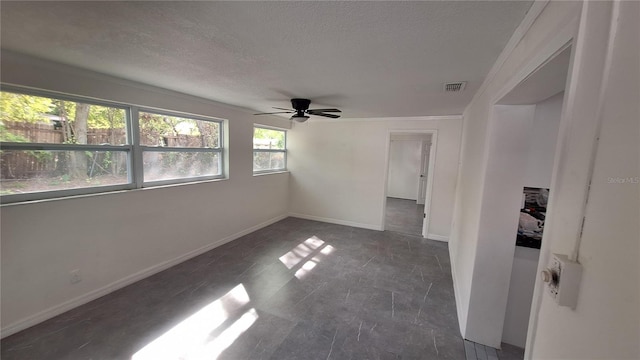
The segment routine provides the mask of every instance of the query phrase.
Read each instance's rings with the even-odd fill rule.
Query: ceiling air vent
[[[444,86],[444,91],[447,92],[459,92],[463,91],[466,85],[466,82],[452,82],[450,83],[445,83]]]

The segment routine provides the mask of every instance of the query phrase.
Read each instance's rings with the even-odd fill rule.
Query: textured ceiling
[[[530,1],[506,1],[356,2],[30,2],[3,2],[1,10],[1,43],[2,48],[259,111],[269,111],[271,106],[289,106],[289,97],[303,97],[312,99],[312,107],[340,107],[350,118],[461,114],[530,6]],[[443,93],[443,82],[469,81],[463,93]]]

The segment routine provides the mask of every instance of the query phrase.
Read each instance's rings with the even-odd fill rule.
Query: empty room
[[[0,357],[4,359],[503,359],[640,359],[640,1],[522,1],[139,1],[3,1],[0,10]]]

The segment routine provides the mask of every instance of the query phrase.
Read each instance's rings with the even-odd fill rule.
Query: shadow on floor
[[[511,345],[503,343],[501,345],[502,349],[497,349],[467,340],[464,339],[466,360],[522,360],[524,357],[524,349]]]

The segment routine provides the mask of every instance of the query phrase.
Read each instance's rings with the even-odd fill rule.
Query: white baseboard
[[[0,330],[0,338],[6,337],[77,307],[103,296],[176,265],[243,236],[279,221],[288,217],[286,214],[271,219],[209,244],[180,256],[163,262],[145,269],[85,294],[47,309],[3,327]]]
[[[449,241],[449,237],[435,234],[427,234],[427,237],[425,238],[438,241],[447,242]]]
[[[355,227],[381,231],[383,229],[378,225],[366,224],[330,218],[321,217],[310,215],[295,213],[290,213],[289,216],[304,219],[317,221]]]

